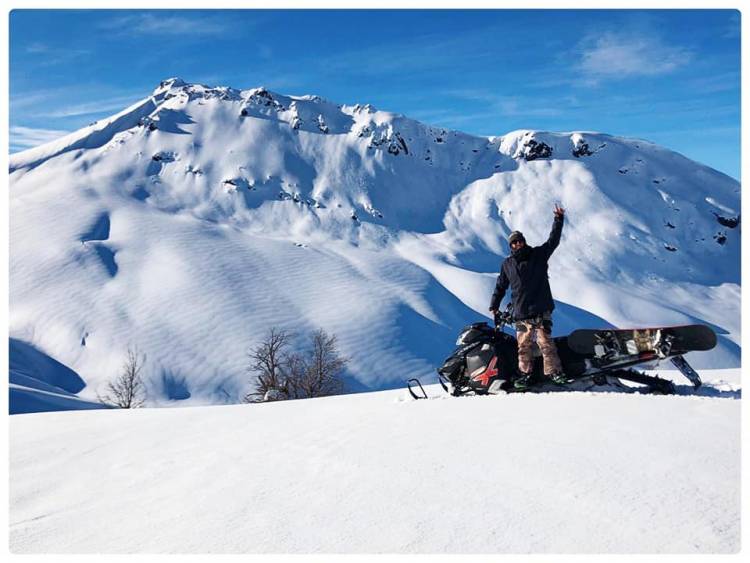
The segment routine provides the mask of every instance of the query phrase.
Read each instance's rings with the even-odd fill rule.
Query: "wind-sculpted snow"
[[[10,156],[10,335],[76,371],[86,384],[79,396],[90,400],[119,371],[129,345],[145,352],[149,405],[236,402],[249,387],[246,353],[272,325],[303,335],[319,326],[337,335],[342,353],[350,358],[349,375],[353,389],[394,387],[411,376],[429,377],[451,348],[461,326],[484,318],[500,262],[508,252],[506,239],[511,230],[522,230],[532,245],[547,240],[555,202],[568,210],[562,241],[549,265],[553,294],[558,302],[555,331],[559,335],[578,327],[708,323],[720,334],[717,350],[688,358],[697,367],[725,367],[739,364],[740,210],[739,184],[726,176],[648,142],[588,132],[558,133],[518,131],[486,139],[430,126],[367,106],[341,106],[314,96],[285,96],[260,88],[248,90],[203,86],[170,79],[126,111],[47,145]]]

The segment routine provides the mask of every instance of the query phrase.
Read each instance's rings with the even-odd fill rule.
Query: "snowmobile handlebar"
[[[514,321],[512,311],[512,303],[508,303],[508,304],[505,310],[501,312],[496,310],[494,313],[494,322],[496,330],[502,330],[505,325],[512,324]]]

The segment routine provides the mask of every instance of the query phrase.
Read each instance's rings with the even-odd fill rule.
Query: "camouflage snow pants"
[[[556,346],[551,336],[552,328],[551,312],[547,312],[535,318],[521,320],[515,323],[518,345],[518,361],[519,371],[526,373],[531,373],[533,369],[533,359],[532,344],[535,336],[543,357],[543,373],[548,376],[562,371],[561,363],[557,351]]]

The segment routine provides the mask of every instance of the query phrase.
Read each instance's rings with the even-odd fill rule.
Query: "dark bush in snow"
[[[255,377],[254,389],[243,398],[243,402],[260,402],[317,397],[344,393],[343,373],[348,360],[338,354],[336,335],[329,335],[322,329],[318,329],[309,336],[309,349],[302,353],[292,350],[292,335],[282,330],[271,328],[262,342],[248,353],[249,361],[248,372]]]
[[[262,342],[248,353],[249,364],[247,370],[255,378],[254,389],[243,397],[243,402],[262,402],[266,400],[276,400],[267,397],[274,397],[289,398],[286,387],[287,373],[287,366],[289,355],[288,349],[291,341],[291,336],[286,331],[271,328]]]
[[[107,392],[103,395],[98,395],[99,401],[104,404],[114,406],[121,408],[138,408],[144,403],[146,395],[141,373],[142,368],[145,361],[145,355],[141,355],[136,348],[129,348],[127,352],[127,358],[122,368],[121,372],[114,381],[107,384]]]

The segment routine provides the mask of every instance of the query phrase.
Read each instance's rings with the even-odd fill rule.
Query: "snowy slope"
[[[740,546],[740,425],[739,370],[705,371],[710,389],[697,396],[656,396],[621,393],[552,393],[439,399],[415,402],[398,390],[288,402],[178,409],[149,409],[27,414],[10,418],[10,548],[13,553],[586,553],[737,553]]]
[[[28,365],[10,349],[18,367],[10,381],[31,390],[51,384],[88,402],[119,371],[129,344],[145,352],[150,405],[235,403],[250,386],[244,373],[246,352],[273,325],[303,334],[319,326],[338,336],[342,353],[350,357],[351,389],[398,387],[406,376],[430,376],[451,349],[459,328],[484,317],[509,232],[520,228],[534,245],[547,239],[555,201],[569,210],[562,242],[550,264],[558,335],[579,327],[707,323],[720,335],[717,350],[687,358],[697,367],[738,367],[740,355],[740,185],[729,177],[648,142],[592,133],[511,132],[501,137],[483,138],[437,128],[367,106],[340,106],[314,96],[285,96],[262,89],[211,88],[171,78],[130,108],[61,139],[10,157],[10,337],[73,373],[61,386],[52,381],[55,375]]]

